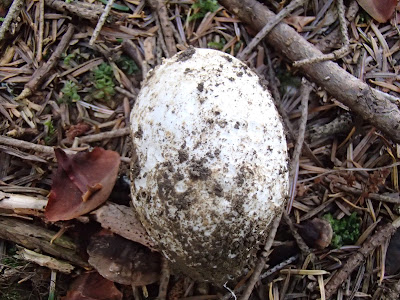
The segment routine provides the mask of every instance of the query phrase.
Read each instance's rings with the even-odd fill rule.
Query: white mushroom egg
[[[209,281],[219,285],[231,279],[236,279],[255,264],[256,254],[268,235],[273,219],[279,215],[286,201],[288,188],[287,148],[283,126],[270,94],[258,76],[247,66],[236,58],[216,50],[191,48],[166,60],[149,73],[143,84],[131,113],[131,126],[134,151],[132,162],[132,196],[134,206],[145,228],[175,269],[197,280]]]

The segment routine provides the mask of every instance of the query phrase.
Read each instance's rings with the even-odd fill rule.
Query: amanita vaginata
[[[132,109],[131,126],[134,151],[131,165],[133,204],[144,226],[174,269],[198,280],[207,281],[220,285],[243,274],[254,265],[257,250],[266,241],[272,221],[280,214],[286,199],[288,187],[287,149],[283,126],[270,94],[258,76],[238,59],[217,50],[191,48],[168,59],[149,73]]]

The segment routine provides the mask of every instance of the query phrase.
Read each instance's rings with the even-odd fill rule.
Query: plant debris
[[[376,20],[379,22],[383,23],[388,21],[393,15],[397,5],[398,1],[396,0],[357,0],[361,7]]]
[[[151,284],[159,280],[161,267],[161,255],[157,252],[152,252],[148,248],[136,243],[125,239],[106,230],[103,230],[92,237],[87,250],[89,255],[89,263],[105,278],[118,283],[135,286],[142,286]]]
[[[53,180],[52,188],[49,195],[45,213],[46,218],[50,221],[67,220],[76,218],[93,210],[105,202],[110,194],[117,178],[120,161],[119,154],[113,151],[96,148],[93,151],[85,153],[81,152],[74,155],[70,156],[60,149],[56,147],[55,152],[58,163],[58,168]]]
[[[120,0],[110,1],[15,0],[0,2],[0,213],[0,256],[2,268],[0,279],[0,297],[20,299],[47,299],[53,290],[57,297],[66,297],[69,283],[88,268],[87,248],[93,233],[99,231],[101,226],[115,230],[114,235],[126,233],[124,218],[134,213],[127,203],[121,203],[108,196],[115,183],[89,179],[101,171],[74,157],[90,158],[89,149],[103,148],[93,152],[116,151],[110,167],[100,167],[108,175],[129,177],[132,146],[129,136],[129,116],[143,79],[164,58],[191,47],[214,48],[241,58],[263,78],[267,80],[288,132],[288,146],[292,162],[292,192],[286,216],[276,232],[268,262],[264,252],[257,270],[252,270],[236,283],[229,282],[223,287],[206,286],[168,269],[165,262],[152,275],[162,280],[144,288],[119,286],[123,299],[142,298],[230,299],[243,296],[262,299],[298,299],[338,297],[342,299],[367,298],[375,299],[399,298],[400,289],[397,253],[398,233],[389,244],[390,235],[396,231],[392,223],[400,216],[400,194],[398,170],[400,157],[399,105],[400,85],[398,76],[400,51],[398,17],[393,11],[397,1],[336,1],[314,0],[285,10],[291,2],[244,0],[195,0],[164,1]],[[65,260],[75,268],[69,275],[14,258],[18,245],[46,256],[46,261]],[[347,239],[328,246],[329,229],[314,232],[311,242],[302,229],[306,225],[315,228],[326,215],[342,230],[335,234]],[[278,24],[265,29],[263,34],[270,30],[264,39],[254,38],[272,18]],[[308,98],[304,99],[304,76],[313,84]],[[49,224],[42,209],[51,190],[46,215],[52,220],[66,220]],[[87,179],[71,180],[74,168]],[[141,235],[141,231],[135,227],[125,238]],[[142,235],[139,240],[151,247],[155,243]],[[62,196],[58,209],[52,212],[55,198]],[[61,160],[57,173],[54,146]],[[125,208],[116,208],[110,201],[117,202]],[[106,280],[98,289],[110,286]],[[350,232],[357,227],[360,233]],[[384,12],[378,17],[374,12]],[[106,201],[105,205],[92,211]]]
[[[75,279],[70,288],[66,296],[60,299],[67,300],[80,300],[84,299],[91,300],[122,300],[123,295],[116,287],[112,281],[106,279],[96,272],[86,272]]]

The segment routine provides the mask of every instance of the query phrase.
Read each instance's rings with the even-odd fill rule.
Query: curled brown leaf
[[[118,153],[100,148],[94,148],[92,152],[78,153],[74,155],[67,155],[62,149],[54,149],[58,163],[58,168],[53,179],[52,189],[49,195],[45,213],[46,218],[50,221],[69,220],[90,212],[105,202],[109,196],[115,183],[119,171],[120,158]]]

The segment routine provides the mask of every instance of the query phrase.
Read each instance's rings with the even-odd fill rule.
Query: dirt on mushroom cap
[[[281,122],[269,93],[259,82],[259,77],[237,59],[218,51],[206,49],[190,49],[190,55],[179,54],[168,60],[151,72],[144,84],[131,114],[132,133],[137,159],[134,164],[133,202],[146,229],[176,268],[194,278],[220,284],[241,274],[254,263],[256,252],[268,233],[268,226],[284,204],[287,192],[287,160],[286,143]]]

